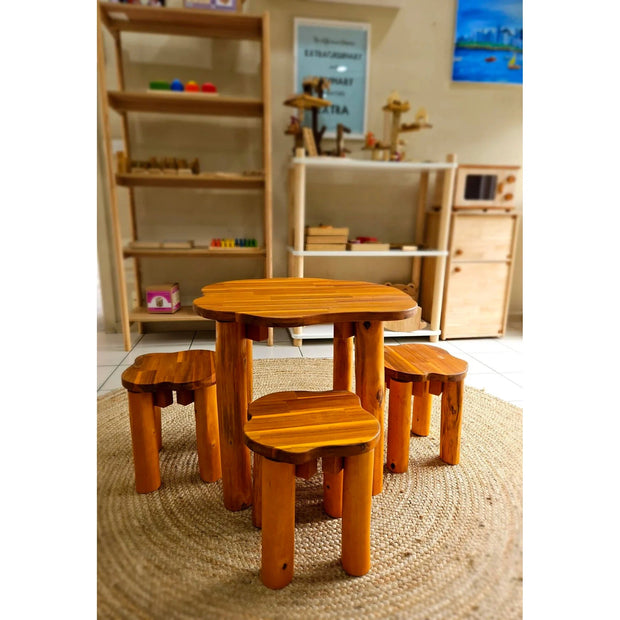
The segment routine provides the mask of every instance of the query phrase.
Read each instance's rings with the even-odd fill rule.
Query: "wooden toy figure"
[[[174,91],[178,91],[180,92],[184,91],[184,86],[180,79],[175,79],[171,82],[170,86],[170,90]]]
[[[312,131],[318,155],[322,154],[320,143],[324,132],[327,128],[323,127],[318,131],[318,112],[319,108],[332,106],[331,102],[321,97],[312,95],[316,78],[306,78],[303,83],[303,92],[292,96],[285,100],[284,105],[297,108],[299,124],[303,131],[304,114],[305,110],[311,110],[312,116]],[[325,78],[321,78],[316,83],[321,93],[328,87],[329,82]],[[320,80],[320,86],[318,85]]]
[[[199,92],[199,88],[198,84],[194,81],[188,81],[185,85],[185,91],[188,92]]]

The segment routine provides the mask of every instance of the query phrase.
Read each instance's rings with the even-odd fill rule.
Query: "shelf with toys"
[[[146,302],[150,264],[141,259],[213,258],[228,259],[236,258],[259,259],[263,264],[261,277],[272,277],[272,184],[269,16],[194,9],[144,6],[114,2],[98,2],[98,70],[102,131],[108,182],[109,207],[118,290],[120,322],[126,351],[131,347],[130,329],[135,322],[141,331],[141,323],[207,320],[197,316],[189,306],[158,313],[150,312]],[[135,113],[214,117],[213,123],[224,117],[254,119],[260,124],[251,129],[256,137],[260,161],[255,164],[258,170],[228,172],[200,169],[197,158],[190,162],[168,158],[161,160],[137,161],[129,137],[136,139],[130,128]],[[184,83],[174,75],[149,76],[144,82],[144,91],[135,79],[132,88],[125,81],[130,73],[130,56],[125,48],[134,38],[125,39],[125,33],[151,35],[169,35],[256,42],[258,55],[255,92],[239,97],[233,92],[219,92],[215,84],[204,80],[213,79],[210,74],[199,70],[194,78]],[[153,199],[153,193],[138,188],[157,188],[199,190],[191,197],[200,208],[204,190],[260,190],[263,199],[247,203],[262,206],[262,215],[253,217],[253,221],[260,221],[260,246],[220,247],[188,241],[150,242],[143,239],[144,230],[163,230],[154,210],[147,207]],[[236,231],[236,224],[215,228],[205,216],[199,223],[202,237]],[[110,110],[120,115],[120,137],[125,150],[113,152]],[[115,90],[106,87],[106,52],[109,57],[107,65],[115,68],[118,86]],[[175,261],[175,272],[181,280],[191,274],[181,261]],[[157,45],[170,46],[174,41],[156,36]],[[119,187],[128,193],[128,201],[118,199]],[[129,231],[122,231],[121,221],[129,222]],[[133,263],[133,278],[126,263],[128,259]],[[121,205],[128,204],[128,214],[121,213]],[[193,222],[178,222],[188,228],[194,226]],[[196,141],[196,149],[204,148],[204,144]],[[210,205],[212,193],[203,202]],[[109,51],[104,47],[105,30]],[[170,122],[187,122],[173,117]],[[235,87],[234,79],[227,86]]]
[[[362,151],[372,151],[372,160],[361,159],[365,154],[354,155],[343,145],[347,127],[339,126],[336,149],[328,153],[323,150],[321,141],[325,128],[318,128],[318,110],[330,102],[323,96],[330,86],[326,80],[309,77],[304,80],[304,92],[288,98],[283,105],[299,108],[298,117],[292,117],[285,134],[295,136],[294,153],[289,166],[289,235],[288,239],[289,277],[304,277],[305,260],[317,257],[331,258],[338,261],[347,258],[397,258],[408,257],[412,259],[411,277],[407,292],[417,301],[420,290],[422,258],[433,260],[437,267],[433,275],[433,281],[427,289],[432,291],[432,311],[429,324],[421,320],[421,308],[419,323],[410,322],[400,330],[397,325],[385,329],[384,337],[425,336],[435,343],[441,333],[440,326],[445,266],[448,255],[448,239],[454,182],[457,165],[455,155],[449,154],[444,162],[427,162],[407,161],[403,148],[404,142],[398,137],[401,133],[431,128],[426,111],[421,109],[417,112],[415,122],[408,124],[401,122],[401,115],[410,109],[409,102],[401,100],[397,93],[392,93],[383,109],[385,113],[383,141],[374,140],[374,136],[368,135]],[[334,170],[334,175],[319,175],[322,183],[344,171],[354,174],[375,175],[407,174],[413,184],[417,181],[417,199],[410,214],[413,225],[410,232],[412,242],[405,244],[382,243],[374,238],[350,238],[350,228],[344,227],[334,229],[330,226],[307,225],[306,199],[308,179],[314,169],[323,173],[328,169]],[[438,212],[438,233],[433,247],[424,247],[424,232],[429,196],[429,186],[432,174],[440,197]],[[333,332],[328,325],[290,329],[290,334],[298,347],[306,339],[332,338]],[[312,111],[311,126],[303,127],[307,109]],[[359,212],[352,209],[350,217],[360,227]],[[339,216],[342,220],[345,207],[340,207]],[[381,216],[389,217],[389,210]]]

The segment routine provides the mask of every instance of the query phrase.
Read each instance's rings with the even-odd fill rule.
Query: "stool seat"
[[[459,463],[461,426],[464,381],[468,368],[467,362],[451,355],[440,347],[421,344],[405,344],[384,347],[384,362],[386,385],[390,395],[388,410],[388,437],[387,464],[391,471],[402,474],[408,467],[410,430],[416,435],[425,436],[429,435],[432,404],[432,395],[441,395],[440,457],[444,462],[455,465]],[[410,404],[413,395],[413,412]]]
[[[156,392],[161,390],[190,391],[216,384],[214,355],[212,351],[202,350],[185,350],[177,352],[145,354],[136,358],[132,366],[125,370],[122,375],[122,385],[128,390],[134,392]]]
[[[295,464],[301,464],[316,458],[338,456],[350,456],[363,453],[375,447],[379,438],[379,426],[376,418],[362,408],[359,399],[355,394],[345,391],[314,392],[300,391],[288,391],[267,395],[250,404],[248,414],[250,419],[245,426],[246,444],[254,452],[270,459]]]
[[[199,471],[203,482],[213,482],[221,478],[221,471],[216,390],[215,355],[211,350],[187,350],[179,352],[153,353],[138,356],[132,365],[123,372],[121,379],[122,384],[127,390],[134,462],[135,484],[137,493],[149,493],[158,489],[161,484],[158,452],[162,447],[161,420],[161,409],[173,404],[173,392],[176,392],[177,403],[184,405],[194,404]]]
[[[374,452],[380,436],[380,424],[373,415],[362,408],[359,397],[349,392],[336,390],[324,392],[290,391],[271,394],[258,399],[250,404],[248,411],[249,418],[244,427],[244,441],[254,453],[254,507],[260,506],[262,533],[261,579],[266,586],[275,589],[285,587],[293,578],[295,513],[295,466],[318,458],[329,457],[338,462],[343,472],[342,507],[342,566],[349,575],[365,575],[370,567],[370,529]]]
[[[420,344],[406,345],[386,346],[384,350],[386,379],[392,379],[405,382],[409,381],[422,382],[430,380],[439,381],[460,381],[466,376],[468,368],[467,362],[452,356],[442,348],[435,346]]]

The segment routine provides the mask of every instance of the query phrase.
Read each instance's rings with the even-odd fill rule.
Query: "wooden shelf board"
[[[118,112],[141,112],[191,114],[204,115],[238,117],[261,117],[263,113],[263,103],[261,99],[225,96],[211,97],[207,94],[169,91],[150,91],[140,92],[108,91],[108,97],[109,105]]]
[[[193,309],[193,306],[182,306],[181,309],[174,313],[152,313],[147,311],[146,307],[137,307],[130,311],[129,316],[130,321],[147,322],[167,322],[190,321],[210,321],[210,319],[206,319],[196,314]]]
[[[329,324],[321,324],[301,327],[300,334],[293,333],[296,328],[288,328],[289,334],[292,338],[302,340],[333,339],[333,325]],[[384,338],[403,337],[425,337],[442,334],[440,330],[433,330],[428,328],[409,332],[399,332],[384,330]]]
[[[457,164],[453,162],[389,162],[322,156],[316,157],[293,157],[290,164],[303,164],[307,167],[312,168],[331,168],[377,170],[430,172],[446,170],[457,168]]]
[[[448,256],[448,251],[434,250],[423,250],[407,251],[399,250],[377,251],[352,251],[348,250],[340,251],[331,251],[327,250],[321,251],[298,251],[289,246],[287,251],[294,256],[317,257],[321,256],[336,257],[334,256],[343,257],[413,257],[417,256],[424,257]]]
[[[202,173],[197,175],[182,175],[139,173],[116,174],[116,181],[118,185],[128,187],[136,187],[140,186],[147,187],[196,188],[232,189],[263,189],[265,181],[264,176],[235,174]]]
[[[111,33],[122,32],[134,32],[219,38],[260,40],[262,36],[262,17],[235,13],[226,14],[221,12],[193,9],[151,7],[132,4],[125,4],[100,2],[103,22]]]
[[[263,257],[266,253],[265,248],[236,248],[211,250],[210,248],[182,248],[177,249],[169,248],[135,248],[125,247],[123,251],[124,257],[143,257],[162,258],[203,257],[223,257],[227,258],[238,257],[243,258],[252,257]]]

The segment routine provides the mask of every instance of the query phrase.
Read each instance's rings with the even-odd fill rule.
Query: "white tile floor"
[[[467,361],[469,368],[466,384],[486,391],[491,394],[522,407],[524,398],[522,358],[523,347],[521,323],[510,321],[504,338],[483,338],[440,341],[436,344],[446,349],[453,355]],[[101,395],[121,387],[121,374],[141,354],[152,352],[178,351],[184,349],[215,349],[214,331],[189,331],[145,334],[134,334],[132,350],[128,352],[124,350],[122,335],[98,332],[97,394]],[[332,340],[307,341],[300,347],[293,346],[289,333],[283,329],[275,329],[274,334],[274,346],[269,346],[265,343],[255,343],[253,349],[253,359],[303,357],[328,358],[332,356]],[[429,343],[429,338],[388,338],[385,344],[397,344],[407,342]]]

